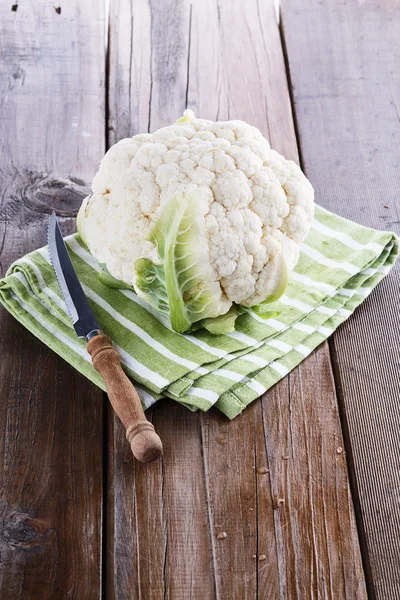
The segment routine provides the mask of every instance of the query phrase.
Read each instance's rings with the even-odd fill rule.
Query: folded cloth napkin
[[[284,294],[270,309],[279,315],[266,320],[254,313],[246,313],[238,318],[236,332],[216,337],[204,330],[184,335],[173,332],[167,320],[131,291],[107,288],[98,281],[99,266],[77,235],[67,237],[66,241],[76,272],[101,327],[112,339],[120,354],[123,367],[136,383],[143,403],[146,408],[166,395],[192,409],[208,410],[214,404],[231,419],[293,369],[340,325],[356,308],[388,272],[395,262],[399,247],[395,234],[366,228],[335,215],[317,206],[311,230],[301,249],[300,259]],[[50,262],[47,248],[42,248],[27,255],[13,264],[0,282],[0,300],[12,315],[40,339],[103,390],[103,381],[92,365],[84,340],[78,339],[72,326]]]

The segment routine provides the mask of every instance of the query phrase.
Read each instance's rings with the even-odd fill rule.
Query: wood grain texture
[[[114,534],[107,537],[112,548],[108,555],[107,576],[108,598],[147,598],[154,600],[168,598],[180,600],[203,598],[207,600],[214,598],[214,586],[212,572],[210,568],[212,556],[209,546],[209,538],[206,491],[203,476],[201,436],[198,417],[170,401],[162,403],[155,413],[147,414],[152,420],[163,441],[164,455],[162,461],[157,461],[149,465],[133,464],[131,454],[124,439],[123,429],[118,421],[113,419],[109,476],[108,530]]]
[[[109,490],[109,500],[107,584],[109,598],[187,599],[210,598],[221,600],[265,598],[366,598],[366,593],[348,480],[345,454],[336,452],[343,444],[328,347],[326,343],[286,379],[231,423],[215,411],[205,414],[193,414],[170,401],[157,404],[150,414],[162,439],[165,453],[163,463],[133,468],[119,422],[110,422]],[[296,160],[297,149],[280,38],[272,2],[209,0],[192,4],[187,0],[174,3],[138,0],[119,0],[113,3],[111,15],[109,115],[110,143],[140,131],[153,130],[178,118],[187,104],[201,116],[212,119],[241,118],[258,126],[277,149]]]
[[[400,86],[398,66],[400,59],[400,7],[398,2],[346,2],[338,4],[323,0],[318,3],[307,0],[300,7],[293,0],[287,0],[283,6],[283,28],[293,89],[294,104],[304,167],[316,190],[317,201],[329,209],[369,226],[400,232],[400,200],[399,134]],[[400,272],[397,266],[333,338],[332,349],[335,362],[335,372],[345,413],[371,569],[377,597],[383,600],[400,598],[400,514],[398,508],[400,447],[399,430],[399,408],[400,380],[399,360],[400,308],[399,294]]]
[[[207,490],[210,527],[212,534],[213,568],[215,572],[216,588],[216,598],[226,599],[235,598],[279,598],[279,576],[275,535],[273,503],[267,470],[264,433],[262,423],[261,403],[257,401],[231,423],[216,411],[201,416],[203,437],[204,467]],[[226,538],[220,538],[225,532]]]
[[[102,454],[102,394],[19,325],[2,308],[0,315],[0,594],[1,600],[66,598],[95,599],[101,596]],[[13,260],[45,243],[47,220],[53,208],[61,218],[64,232],[74,228],[74,216],[104,148],[104,25],[103,14],[94,1],[70,2],[57,12],[51,3],[39,0],[33,3],[22,2],[12,11],[12,3],[2,2],[0,8],[0,269],[1,276]]]
[[[186,0],[147,1],[143,0],[113,0],[110,7],[110,28],[109,59],[110,79],[109,102],[109,143],[113,144],[120,139],[140,132],[151,131],[175,121],[185,108],[186,96],[188,51],[189,47],[190,3]]]
[[[352,502],[346,471],[346,458],[344,450],[337,404],[327,343],[320,347],[282,382],[282,391],[275,387],[269,398],[263,398],[263,421],[266,434],[266,444],[271,483],[271,492],[274,499],[278,554],[278,564],[285,574],[281,579],[281,593],[282,597],[349,598],[366,598],[365,585],[354,522]],[[292,575],[301,572],[301,577]]]

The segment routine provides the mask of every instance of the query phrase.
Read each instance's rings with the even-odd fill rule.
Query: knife
[[[91,309],[71,261],[54,211],[49,220],[48,237],[48,246],[51,263],[75,330],[79,338],[85,338],[87,342],[87,350],[91,356],[93,365],[103,378],[109,399],[115,412],[122,422],[126,429],[126,436],[130,444],[134,456],[141,462],[150,462],[158,458],[162,453],[162,443],[153,426],[146,418],[138,395],[133,385],[121,368],[120,357],[111,340],[101,329]]]

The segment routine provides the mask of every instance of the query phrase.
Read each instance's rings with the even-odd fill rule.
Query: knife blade
[[[95,317],[76,274],[69,255],[54,211],[53,211],[49,221],[48,234],[48,245],[50,260],[56,275],[58,283],[66,304],[67,309],[78,337],[89,339],[101,331],[100,327]]]
[[[126,428],[126,436],[131,446],[133,455],[142,462],[150,462],[162,455],[162,443],[153,426],[145,417],[140,399],[132,383],[121,368],[119,352],[113,346],[111,340],[101,329],[89,304],[73,266],[54,211],[49,220],[48,235],[48,247],[50,259],[62,294],[66,304],[66,308],[78,337],[86,339],[88,352],[91,356],[93,365],[103,378],[110,401],[116,413]]]

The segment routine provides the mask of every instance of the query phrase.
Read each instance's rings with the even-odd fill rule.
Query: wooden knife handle
[[[88,342],[87,348],[92,358],[93,365],[103,378],[109,398],[114,410],[126,428],[126,436],[130,444],[134,456],[141,462],[152,462],[162,454],[162,443],[153,426],[146,418],[138,395],[132,383],[123,371],[120,364],[120,357],[117,351],[112,345],[111,339],[102,333],[91,338]]]

